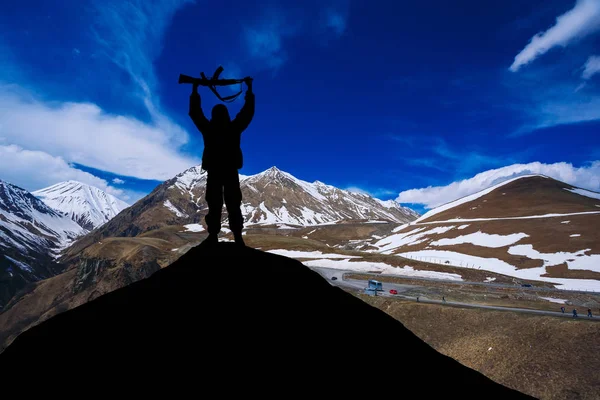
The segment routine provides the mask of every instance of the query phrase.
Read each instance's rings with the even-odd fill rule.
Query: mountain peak
[[[107,222],[123,210],[129,207],[128,204],[96,187],[74,180],[61,182],[40,190],[33,192],[34,195],[44,202],[48,206],[64,215],[67,215],[85,229],[90,230],[97,228]]]
[[[596,196],[591,192],[580,189],[575,190],[573,186],[541,174],[527,174],[504,180],[476,193],[463,197],[430,210],[415,221],[416,223],[438,221],[464,219],[480,219],[540,216],[565,213],[592,212],[598,211],[597,200],[600,195]]]

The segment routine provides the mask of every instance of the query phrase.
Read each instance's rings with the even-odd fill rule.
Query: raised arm
[[[209,123],[202,110],[201,105],[201,100],[197,90],[198,85],[194,85],[192,93],[190,96],[189,107],[189,115],[198,129],[203,133],[207,131]]]
[[[239,132],[243,132],[248,126],[252,120],[254,115],[255,109],[255,99],[254,94],[252,90],[252,78],[246,78],[246,82],[248,89],[245,95],[245,102],[242,108],[235,118],[234,123],[239,131]]]

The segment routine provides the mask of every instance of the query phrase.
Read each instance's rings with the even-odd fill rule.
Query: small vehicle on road
[[[336,276],[332,276],[331,279],[331,280],[335,280],[334,281],[338,279]]]
[[[389,292],[391,293],[389,294],[396,295],[398,294],[398,291],[395,289],[391,289]]]

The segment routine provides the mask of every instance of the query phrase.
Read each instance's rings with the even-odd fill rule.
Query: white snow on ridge
[[[454,228],[454,226],[439,226],[425,231],[426,227],[420,227],[407,232],[394,234],[386,237],[373,244],[375,246],[379,248],[379,250],[383,252],[390,251],[399,247],[407,245],[414,245],[423,242],[428,239],[423,237],[435,234],[442,234]]]
[[[478,192],[473,194],[456,200],[445,204],[435,208],[427,212],[413,222],[418,223],[435,215],[447,210],[455,207],[462,204],[475,200],[491,192],[496,189],[514,181],[520,179],[528,177],[539,176],[546,177],[542,175],[533,174],[531,175],[524,175],[504,181],[500,183]]]
[[[174,213],[177,217],[181,218],[182,217],[188,217],[188,215],[184,213],[179,210],[167,199],[163,204],[164,206]]]
[[[23,252],[31,250],[41,251],[42,249],[53,250],[61,249],[67,246],[77,237],[88,232],[70,218],[51,208],[42,201],[28,192],[16,186],[0,181],[0,226],[5,228],[11,235],[0,232],[0,239],[9,243]]]
[[[582,235],[578,234],[571,234],[570,237],[579,237]]]
[[[449,260],[450,265],[461,267],[468,264],[470,269],[472,264],[479,269],[498,273],[522,279],[549,282],[558,285],[557,289],[572,290],[586,290],[600,292],[600,280],[586,279],[573,279],[542,277],[546,272],[545,266],[535,268],[519,269],[501,260],[494,258],[485,258],[444,250],[423,250],[398,254],[403,257],[417,259],[433,259],[437,262],[444,263]]]
[[[529,244],[525,245],[517,245],[509,248],[508,253],[514,255],[520,255],[525,256],[531,259],[540,259],[544,261],[544,267],[557,265],[567,263],[569,270],[588,270],[598,272],[600,272],[600,254],[596,254],[586,255],[585,253],[591,250],[589,249],[580,250],[574,253],[565,252],[549,253],[541,253],[533,249],[532,245]]]
[[[577,194],[587,197],[596,199],[600,199],[600,193],[587,190],[578,188],[570,189],[564,188],[568,191]]]
[[[10,261],[22,270],[32,273],[34,273],[33,269],[28,265],[24,263],[14,259],[6,255],[4,255],[5,258]]]
[[[470,225],[468,224],[464,224],[466,225],[462,225],[457,228],[459,230],[461,230],[466,228]]]
[[[458,244],[469,243],[479,246],[494,248],[504,247],[515,243],[524,238],[530,236],[524,233],[516,233],[507,235],[489,234],[480,231],[465,235],[452,238],[444,238],[430,243],[430,245],[437,246],[445,246]]]
[[[184,228],[186,228],[186,231],[189,232],[201,232],[205,230],[203,226],[202,225],[197,223],[192,223],[194,224],[190,224],[184,225]]]
[[[504,217],[484,218],[480,218],[466,219],[458,218],[440,221],[425,222],[421,222],[415,225],[429,225],[447,223],[474,222],[488,221],[503,220],[511,220],[532,219],[549,218],[569,216],[580,215],[600,214],[600,211],[588,211],[586,212],[581,212],[561,214],[553,214],[555,213],[540,215],[525,216],[513,217]],[[562,223],[567,223],[567,221],[563,221]],[[413,225],[416,221],[412,223]]]
[[[85,225],[90,224],[94,229],[100,227],[130,205],[113,196],[95,187],[76,181],[72,181],[61,182],[46,188],[31,193],[51,208],[68,217]]]
[[[555,303],[562,304],[566,304],[567,300],[565,299],[560,299],[549,297],[542,297],[540,296],[539,298]]]

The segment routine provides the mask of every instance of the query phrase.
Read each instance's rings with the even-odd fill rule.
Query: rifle
[[[182,74],[180,74],[178,84],[192,84],[200,86],[208,86],[214,94],[223,102],[233,102],[243,91],[240,85],[240,91],[236,94],[224,97],[219,94],[216,89],[216,86],[226,86],[243,83],[252,78],[234,79],[218,79],[224,68],[220,65],[210,79],[205,76],[204,72],[200,72],[201,78],[197,78]]]

